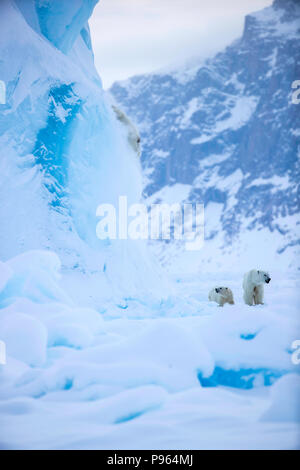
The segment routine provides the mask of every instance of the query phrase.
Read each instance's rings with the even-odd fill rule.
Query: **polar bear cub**
[[[244,275],[243,285],[244,295],[244,300],[246,304],[251,306],[253,305],[263,304],[264,296],[264,284],[270,282],[271,278],[267,272],[253,269]]]
[[[213,301],[219,304],[219,306],[223,306],[225,303],[234,304],[233,294],[231,290],[227,287],[215,287],[209,292],[209,296],[208,297],[210,301]]]

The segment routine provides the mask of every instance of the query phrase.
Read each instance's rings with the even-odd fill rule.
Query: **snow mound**
[[[39,320],[35,319],[31,316],[21,313],[16,313],[4,316],[4,318],[0,320],[1,330],[1,338],[6,344],[7,354],[31,366],[40,366],[44,364],[46,359],[47,337],[47,329]]]
[[[295,374],[289,374],[277,381],[272,389],[271,396],[271,405],[262,417],[262,420],[267,421],[300,422],[300,406],[299,402],[300,390],[300,376]]]
[[[3,290],[6,285],[8,281],[12,276],[13,273],[11,268],[6,264],[0,261],[0,292]]]
[[[111,317],[110,310],[105,314],[93,309],[78,307],[72,298],[60,285],[60,262],[58,257],[51,252],[33,251],[21,255],[2,264],[3,271],[13,272],[1,294],[0,322],[3,340],[7,342],[8,356],[31,365],[44,364],[47,357],[48,367],[29,379],[35,383],[33,394],[65,389],[66,385],[74,389],[96,384],[104,386],[130,387],[156,384],[174,392],[199,385],[210,387],[221,385],[244,389],[273,384],[275,380],[293,370],[290,348],[299,324],[292,318],[287,318],[265,307],[250,308],[244,305],[230,306],[219,309],[201,298],[190,296],[189,310],[183,315],[184,299],[173,295],[160,311],[158,316],[146,319],[148,306],[129,301],[126,309],[120,309],[119,320],[108,321]],[[141,316],[130,319],[132,310],[141,309]]]
[[[36,302],[45,302],[51,300],[61,301],[67,303],[71,301],[58,285],[59,277],[59,273],[61,266],[60,260],[56,254],[48,251],[37,250],[24,253],[10,260],[5,264],[6,268],[6,272],[12,273],[6,283],[5,287],[0,294],[0,305],[7,305],[11,303],[19,297],[24,297]]]

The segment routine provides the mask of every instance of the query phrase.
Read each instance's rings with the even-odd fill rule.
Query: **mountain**
[[[299,163],[300,107],[292,103],[292,82],[300,78],[299,52],[300,26],[300,4],[294,0],[275,0],[272,6],[246,16],[243,35],[223,51],[199,65],[178,70],[138,76],[113,85],[110,91],[114,98],[136,123],[141,133],[143,151],[142,158],[145,180],[144,194],[152,201],[182,200],[204,202],[206,221],[206,247],[197,260],[211,264],[217,250],[219,258],[225,256],[227,265],[232,263],[238,268],[240,262],[250,264],[255,261],[288,269],[298,266],[296,262],[300,238],[299,225]]]

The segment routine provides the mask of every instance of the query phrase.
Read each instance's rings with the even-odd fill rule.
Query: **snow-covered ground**
[[[100,293],[103,286],[101,278],[88,279],[81,275],[69,274],[59,275],[60,265],[57,255],[41,251],[23,255],[0,265],[0,330],[8,351],[7,364],[1,366],[0,409],[1,448],[50,449],[191,449],[240,448],[295,449],[300,447],[300,366],[292,363],[292,342],[300,338],[298,314],[299,310],[300,283],[297,276],[282,277],[279,273],[271,273],[272,281],[266,288],[266,304],[251,308],[242,303],[241,275],[225,273],[172,276],[171,289],[163,301],[157,304],[131,298],[114,307],[110,303],[100,305],[98,297],[92,295],[98,283]],[[221,308],[207,300],[208,289],[217,284],[231,286],[235,296],[235,305]],[[32,266],[28,271],[29,258]]]

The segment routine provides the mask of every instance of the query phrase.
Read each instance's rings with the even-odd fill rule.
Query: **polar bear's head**
[[[216,287],[215,289],[216,293],[220,294],[221,295],[226,296],[228,293],[229,289],[226,287]]]
[[[230,304],[234,304],[233,294],[230,288],[226,287],[216,287],[214,291],[218,294]]]
[[[255,284],[258,285],[266,283],[269,283],[271,280],[269,273],[265,271],[257,270],[253,270],[253,272],[252,279]]]

